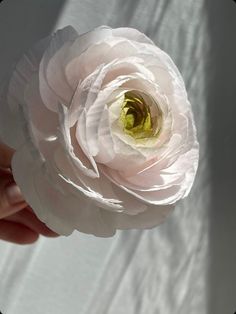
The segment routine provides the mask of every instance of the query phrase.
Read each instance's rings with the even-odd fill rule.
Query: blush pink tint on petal
[[[76,87],[80,78],[81,78],[79,73],[79,68],[76,66],[77,58],[91,46],[92,46],[101,40],[103,40],[106,38],[111,36],[112,31],[109,27],[105,26],[101,26],[90,32],[88,32],[82,35],[71,45],[65,64],[69,66],[66,67],[66,75],[68,82],[72,88]],[[99,64],[104,63],[99,59],[95,57],[95,60],[99,60]],[[101,56],[100,52],[97,56]],[[106,50],[106,45],[105,48]],[[104,54],[104,49],[103,52]],[[86,62],[87,64],[87,59]]]
[[[27,106],[28,116],[33,126],[41,133],[41,136],[44,140],[53,136],[57,136],[57,132],[59,124],[58,114],[57,116],[53,111],[47,109],[43,103],[39,91],[39,82],[38,75],[34,74],[27,86],[25,90],[25,94],[24,96],[25,102]]]
[[[49,228],[59,234],[68,235],[72,233],[76,228],[82,232],[93,234],[97,236],[104,237],[111,236],[116,232],[112,225],[104,222],[101,216],[101,210],[88,200],[89,199],[81,196],[68,195],[63,193],[56,188],[59,186],[65,190],[64,184],[60,177],[57,177],[57,181],[50,182],[39,159],[37,159],[32,154],[32,147],[28,144],[27,144],[18,151],[14,156],[12,165],[14,173],[14,177],[18,185],[21,186],[22,192],[26,197],[26,201],[34,210],[38,218],[44,222]],[[28,174],[26,179],[25,173]]]
[[[126,230],[131,229],[150,229],[155,227],[159,225],[164,222],[164,221],[170,214],[173,211],[174,207],[173,205],[168,205],[164,206],[164,205],[159,206],[149,205],[146,211],[143,212],[136,215],[128,215],[124,213],[112,214],[109,212],[103,211],[102,214],[105,221],[110,224],[116,229]]]
[[[58,103],[64,100],[60,98],[50,86],[47,80],[47,69],[49,62],[54,55],[61,49],[66,42],[76,39],[78,35],[76,31],[75,31],[73,27],[68,26],[68,27],[58,31],[53,35],[49,45],[42,58],[39,69],[39,80],[40,94],[44,103],[47,107],[49,109],[53,111],[57,112],[58,108]]]
[[[67,54],[68,50],[71,45],[72,41],[65,43],[61,49],[55,53],[55,54],[50,60],[47,67],[46,74],[47,81],[50,87],[62,100],[65,105],[69,106],[72,97],[74,92],[73,90],[67,82],[67,81],[64,70],[64,61]]]

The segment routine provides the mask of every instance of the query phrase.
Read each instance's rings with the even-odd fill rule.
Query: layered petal
[[[27,201],[40,219],[46,223],[48,227],[60,234],[68,235],[75,230],[104,237],[113,235],[117,229],[151,228],[163,222],[172,210],[175,203],[189,194],[197,170],[199,149],[193,117],[182,77],[171,58],[142,33],[135,29],[123,28],[113,29],[103,26],[80,36],[72,27],[66,27],[39,44],[18,63],[10,83],[8,97],[9,105],[14,115],[18,117],[17,131],[20,135],[12,166],[15,179]]]
[[[53,35],[40,63],[39,74],[39,82],[40,92],[42,99],[44,103],[49,109],[53,111],[57,111],[58,104],[64,100],[60,95],[59,89],[56,84],[57,81],[58,83],[64,82],[66,89],[66,80],[64,80],[62,65],[64,65],[60,61],[64,58],[66,43],[71,42],[76,39],[78,35],[74,28],[70,26],[58,31]],[[53,76],[53,72],[56,68],[56,72]],[[66,93],[67,99],[70,95]],[[50,66],[48,65],[51,60]],[[61,53],[60,49],[63,49]],[[56,83],[54,81],[56,77]],[[53,87],[56,87],[55,91]]]
[[[24,142],[24,119],[22,119],[23,113],[25,110],[25,106],[24,95],[26,87],[31,80],[32,76],[36,73],[38,73],[39,64],[43,54],[48,45],[50,39],[49,37],[40,41],[36,44],[27,52],[21,58],[16,65],[12,74],[5,77],[4,82],[1,82],[1,88],[0,95],[1,99],[0,132],[2,139],[10,146],[16,149],[21,146]]]

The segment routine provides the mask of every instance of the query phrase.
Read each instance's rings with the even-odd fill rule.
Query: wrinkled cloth
[[[108,5],[107,1],[80,1],[76,0],[60,1],[56,4],[45,0],[31,1],[22,0],[19,5],[13,0],[8,0],[0,5],[0,56],[1,78],[27,47],[53,30],[69,24],[76,24],[81,33],[104,23],[112,27],[127,26],[136,28],[147,34],[151,39],[170,55],[179,68],[185,80],[189,97],[193,107],[200,145],[200,162],[197,177],[190,195],[186,200],[180,202],[173,213],[162,226],[152,230],[138,231],[119,231],[114,238],[101,239],[75,232],[70,238],[47,239],[42,237],[35,245],[22,247],[0,241],[0,311],[7,314],[39,313],[100,314],[190,314],[234,313],[236,309],[235,295],[236,287],[236,259],[235,246],[236,238],[235,191],[235,133],[235,62],[236,48],[234,39],[236,26],[236,4],[232,1],[213,1],[149,0],[111,0]],[[1,134],[2,138],[10,137],[12,134]]]

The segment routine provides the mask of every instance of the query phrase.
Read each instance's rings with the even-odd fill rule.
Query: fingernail
[[[19,187],[15,184],[10,184],[12,185],[7,186],[5,192],[6,190],[6,193],[8,200],[11,205],[16,204],[23,201],[24,199],[22,195]]]

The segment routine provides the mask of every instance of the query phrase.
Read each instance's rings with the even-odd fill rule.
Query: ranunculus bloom
[[[198,143],[191,109],[182,77],[170,57],[160,49],[146,36],[135,29],[100,27],[80,36],[70,26],[56,32],[53,36],[41,41],[23,57],[16,67],[10,82],[8,92],[8,103],[12,111],[22,118],[23,140],[18,146],[12,162],[14,176],[27,201],[31,205],[38,217],[57,233],[67,235],[75,229],[98,236],[112,236],[117,229],[151,228],[161,223],[173,208],[173,204],[188,195],[196,173],[198,161]]]

